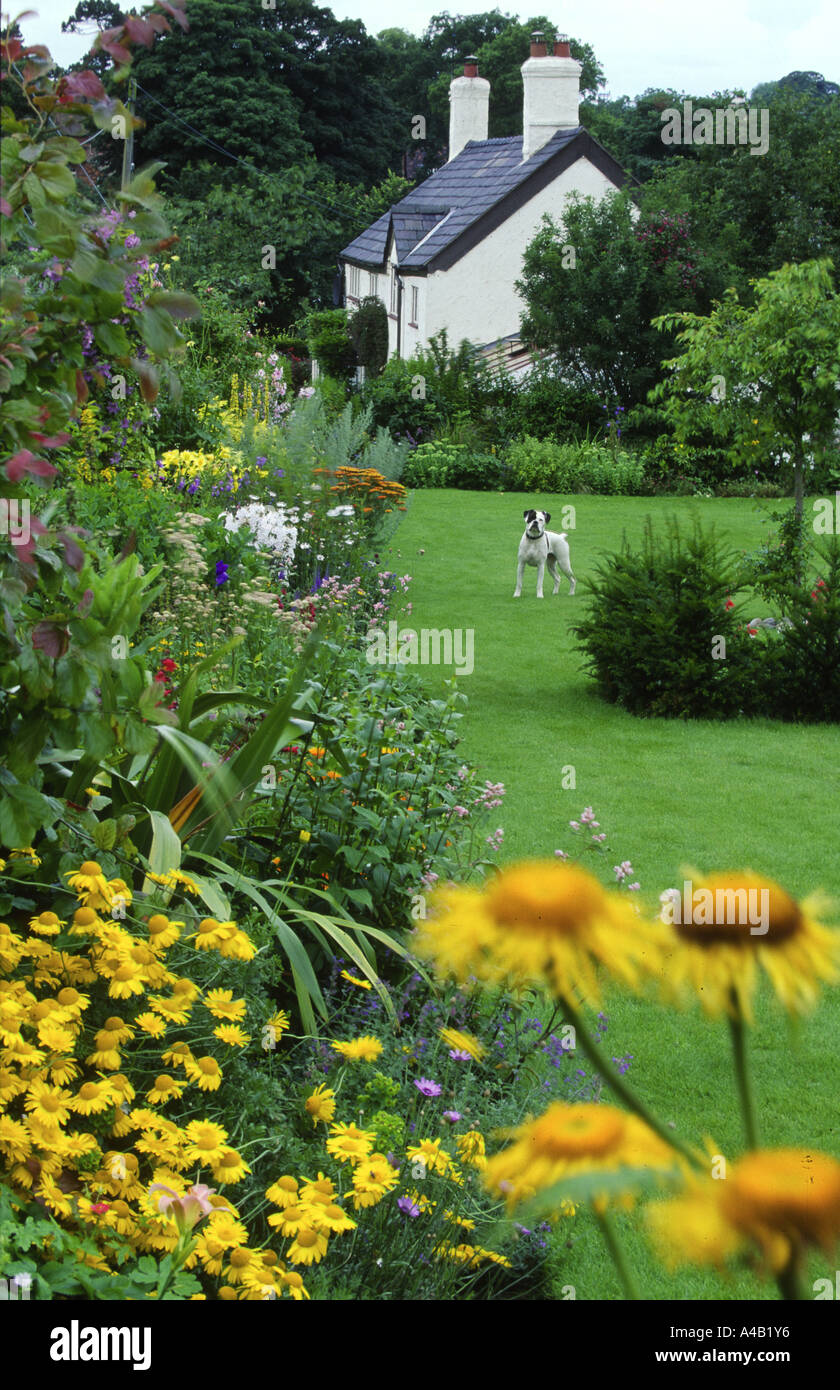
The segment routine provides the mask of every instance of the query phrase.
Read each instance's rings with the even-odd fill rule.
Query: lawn
[[[777,880],[799,897],[820,886],[840,900],[840,798],[836,795],[840,732],[836,726],[797,727],[769,721],[699,722],[637,719],[600,700],[585,673],[569,626],[587,603],[587,580],[600,554],[618,546],[622,533],[639,538],[647,514],[663,524],[671,514],[689,526],[697,516],[737,550],[752,550],[768,536],[767,519],[785,505],[740,499],[556,497],[429,490],[415,492],[386,559],[395,571],[412,573],[410,627],[474,630],[474,672],[459,681],[470,702],[464,725],[463,756],[507,788],[498,820],[506,832],[500,862],[576,849],[569,822],[591,805],[608,839],[602,874],[609,879],[612,864],[629,858],[650,904],[665,887],[680,883],[683,864],[707,870],[750,867]],[[728,1036],[726,1027],[614,993],[607,1000],[610,1052],[634,1056],[629,1076],[645,1099],[686,1137],[713,1136],[719,1152],[735,1154],[743,1143],[733,1098]],[[793,1034],[783,1014],[768,999],[750,1042],[762,1138],[767,1145],[809,1144],[840,1156],[840,1122],[834,1061],[840,1051],[840,992],[826,995],[817,1011]],[[565,503],[576,506],[575,528],[568,531],[578,594],[570,600],[565,577],[558,598],[535,596],[536,570],[527,570],[521,599],[512,599],[523,509],[534,504],[550,509],[556,527]],[[576,1284],[579,1298],[617,1298],[618,1286],[596,1240],[587,1239],[562,1260],[561,1282]],[[672,1285],[639,1245],[633,1250],[648,1297],[716,1297],[718,1281],[686,1273]],[[733,1296],[773,1296],[774,1289],[744,1276],[731,1291]],[[431,689],[452,673],[452,668],[423,667],[420,674]]]

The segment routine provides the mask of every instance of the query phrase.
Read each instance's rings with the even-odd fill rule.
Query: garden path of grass
[[[607,867],[629,858],[649,902],[680,879],[685,863],[703,870],[750,867],[778,880],[799,897],[820,886],[840,900],[840,727],[801,727],[766,721],[710,722],[636,719],[596,696],[568,627],[586,605],[586,580],[601,552],[617,548],[623,531],[639,539],[645,517],[700,518],[737,550],[752,550],[770,534],[764,519],[785,505],[740,499],[557,497],[432,490],[415,492],[382,561],[399,573],[412,573],[412,611],[402,626],[475,630],[475,671],[458,682],[470,700],[462,731],[464,758],[507,788],[503,807],[496,814],[506,833],[500,862],[577,848],[568,823],[590,804],[607,835]],[[743,1147],[732,1087],[726,1025],[708,1023],[698,1011],[682,1014],[613,991],[607,998],[609,1052],[634,1055],[629,1078],[650,1105],[693,1141],[709,1133],[722,1153],[736,1154]],[[840,1156],[840,988],[826,995],[795,1037],[775,1003],[766,1000],[750,1043],[761,1134],[766,1145],[812,1145]],[[536,570],[527,570],[521,599],[512,599],[523,508],[537,504],[551,510],[554,530],[566,503],[576,507],[576,527],[568,533],[578,594],[570,600],[565,577],[558,597],[535,598]],[[564,1254],[558,1282],[575,1284],[580,1298],[620,1297],[614,1273],[596,1238],[586,1239]],[[716,1298],[720,1284],[692,1271],[670,1282],[628,1225],[628,1242],[648,1297]],[[775,1289],[744,1274],[730,1289],[731,1296],[772,1297]],[[452,668],[418,668],[426,687],[437,691]],[[563,791],[562,768],[574,766],[577,787]]]

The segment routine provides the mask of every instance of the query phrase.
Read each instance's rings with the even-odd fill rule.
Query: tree
[[[621,404],[625,409],[643,402],[660,373],[661,339],[651,325],[651,318],[677,306],[694,307],[705,301],[702,271],[696,262],[688,222],[662,214],[634,219],[630,195],[626,191],[609,195],[599,202],[574,196],[567,207],[562,228],[549,217],[525,251],[522,277],[517,286],[525,302],[521,330],[524,341],[553,355],[559,375],[598,394],[608,405]]]
[[[651,393],[661,402],[681,439],[700,423],[732,442],[732,459],[748,457],[763,442],[792,464],[796,513],[800,521],[803,513],[805,464],[812,445],[827,442],[840,417],[840,296],[834,291],[830,259],[786,265],[754,284],[755,304],[751,309],[741,305],[736,291],[731,288],[706,317],[688,313],[661,315],[654,326],[676,335],[683,352],[663,364],[672,371]]]
[[[349,332],[358,362],[365,370],[366,377],[376,377],[380,375],[387,361],[389,344],[388,317],[384,304],[378,297],[369,296],[362,299],[349,321]]]

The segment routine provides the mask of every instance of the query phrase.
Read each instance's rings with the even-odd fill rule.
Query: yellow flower
[[[167,1074],[162,1074],[157,1077],[150,1090],[146,1094],[146,1099],[152,1104],[165,1104],[168,1100],[180,1098],[183,1093],[184,1085]]]
[[[355,1210],[375,1205],[395,1187],[399,1180],[399,1174],[382,1154],[374,1153],[368,1158],[363,1160],[356,1165],[353,1172],[353,1203]]]
[[[115,970],[109,985],[108,992],[109,996],[114,998],[125,999],[129,998],[133,995],[141,995],[144,991],[145,985],[142,977],[143,973],[140,967],[136,963],[129,961],[124,961]]]
[[[484,1180],[489,1189],[504,1195],[510,1211],[527,1196],[558,1183],[564,1178],[593,1173],[613,1173],[623,1168],[652,1170],[663,1174],[672,1172],[676,1166],[673,1150],[637,1117],[603,1103],[570,1104],[555,1102],[539,1119],[527,1121],[512,1132],[514,1143],[488,1160]],[[618,1199],[621,1205],[632,1205],[632,1185],[630,1181]],[[612,1192],[608,1200],[617,1200]]]
[[[452,1175],[455,1171],[451,1155],[443,1148],[441,1139],[424,1139],[419,1144],[408,1147],[406,1151],[408,1158],[414,1163],[419,1163],[426,1172],[438,1173],[442,1176]]]
[[[355,1229],[357,1225],[337,1203],[333,1202],[328,1204],[319,1204],[310,1209],[313,1228],[318,1231],[328,1235]]]
[[[658,963],[655,933],[638,917],[634,905],[616,893],[608,894],[593,876],[574,864],[536,861],[513,865],[494,878],[484,890],[469,888],[444,889],[435,895],[431,914],[420,926],[416,943],[418,952],[435,960],[438,969],[464,981],[471,975],[488,982],[525,978],[546,983],[562,996],[580,995],[590,1003],[599,1003],[598,968],[603,967],[632,990],[638,986],[641,965],[652,971]]]
[[[692,1179],[683,1195],[649,1207],[645,1217],[658,1254],[671,1269],[682,1264],[712,1264],[721,1267],[728,1258],[757,1243],[770,1267],[778,1272],[808,1247],[818,1247],[831,1256],[840,1237],[840,1161],[812,1150],[781,1149],[752,1151],[732,1165],[725,1179]]]
[[[217,988],[208,991],[205,995],[203,1002],[214,1017],[235,1023],[241,1022],[245,1017],[247,1008],[246,1001],[242,999],[233,1000],[233,990]]]
[[[333,1042],[331,1045],[334,1050],[344,1057],[345,1061],[374,1061],[383,1053],[383,1044],[377,1039],[369,1035],[365,1035],[352,1041],[344,1042]]]
[[[292,1175],[284,1175],[268,1188],[265,1194],[268,1200],[282,1209],[298,1203],[298,1182]]]
[[[222,1024],[213,1029],[213,1034],[228,1046],[246,1047],[251,1040],[250,1036],[242,1028],[235,1024]]]
[[[149,918],[147,924],[149,932],[150,945],[156,952],[165,950],[176,942],[180,935],[180,929],[186,925],[182,922],[171,921],[165,914],[158,913]]]
[[[188,1062],[186,1066],[187,1074],[190,1080],[195,1082],[201,1090],[214,1091],[221,1085],[222,1073],[218,1063],[212,1057],[206,1056]]]
[[[470,1130],[456,1138],[456,1147],[461,1161],[465,1164],[481,1171],[487,1168],[487,1162],[485,1154],[485,1141],[480,1132],[475,1130]]]
[[[150,1011],[135,1015],[135,1023],[145,1032],[156,1038],[160,1038],[164,1036],[166,1029],[166,1025],[163,1020]]]
[[[93,1115],[101,1113],[115,1104],[115,1098],[114,1093],[108,1083],[104,1080],[100,1082],[87,1082],[82,1085],[77,1096],[73,1097],[70,1103],[73,1109],[82,1115]]]
[[[58,918],[57,914],[51,911],[42,911],[39,915],[29,920],[29,929],[43,936],[58,935],[66,923]]]
[[[321,1121],[328,1123],[333,1120],[335,1109],[335,1093],[322,1084],[305,1100],[305,1108],[315,1127]]]
[[[481,1060],[486,1050],[479,1040],[472,1035],[452,1028],[442,1028],[439,1034],[442,1040],[452,1049],[467,1053],[476,1060]]]
[[[686,913],[684,900],[674,904],[674,918],[691,917],[688,922],[676,921],[667,927],[661,991],[668,1003],[683,997],[687,989],[699,999],[705,1012],[714,1018],[726,1013],[752,1021],[752,1007],[761,966],[782,1006],[792,1015],[802,1015],[816,1004],[821,982],[833,983],[840,979],[840,934],[825,927],[816,918],[825,903],[817,894],[799,904],[775,882],[748,871],[692,877],[691,911]]]
[[[348,973],[346,970],[341,970],[341,977],[356,986],[369,991],[372,987],[370,981],[358,978]]]
[[[113,897],[100,865],[95,861],[84,861],[78,871],[68,871],[63,875],[68,878],[69,887],[75,890],[83,905],[87,905],[89,896],[95,896],[102,900],[106,906],[111,902]],[[94,907],[102,904],[94,903],[90,905]]]
[[[299,837],[300,843],[308,843],[311,839],[311,832],[305,829],[300,831]]]
[[[227,1133],[220,1125],[206,1121],[192,1121],[186,1125],[185,1132],[189,1141],[187,1156],[191,1161],[200,1164],[207,1164],[219,1162],[227,1149]]]
[[[293,1264],[308,1264],[318,1263],[327,1252],[328,1238],[321,1232],[303,1226],[297,1233],[293,1242],[289,1247],[286,1253],[286,1258]]]
[[[330,1132],[331,1136],[326,1143],[326,1150],[340,1163],[348,1161],[354,1164],[367,1157],[372,1152],[375,1134],[361,1130],[354,1124],[333,1123]]]
[[[58,1088],[49,1087],[39,1080],[32,1080],[29,1084],[29,1090],[24,1104],[26,1109],[42,1123],[48,1125],[65,1125],[70,1118],[72,1098],[71,1092]]]
[[[225,1148],[221,1155],[215,1162],[211,1161],[212,1174],[214,1181],[220,1184],[234,1184],[240,1181],[251,1171],[250,1167],[235,1150]]]

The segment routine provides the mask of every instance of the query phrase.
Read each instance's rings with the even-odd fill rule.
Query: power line
[[[169,118],[189,131],[201,142],[232,160],[256,176],[277,183],[277,187],[283,187],[284,179],[277,180],[277,176],[265,173],[227,149],[216,141],[204,134],[153,96],[138,82],[137,89],[149,100],[163,111]],[[339,217],[345,217],[357,226],[362,216],[358,211],[352,213],[314,195],[308,194],[298,189],[298,196]]]

